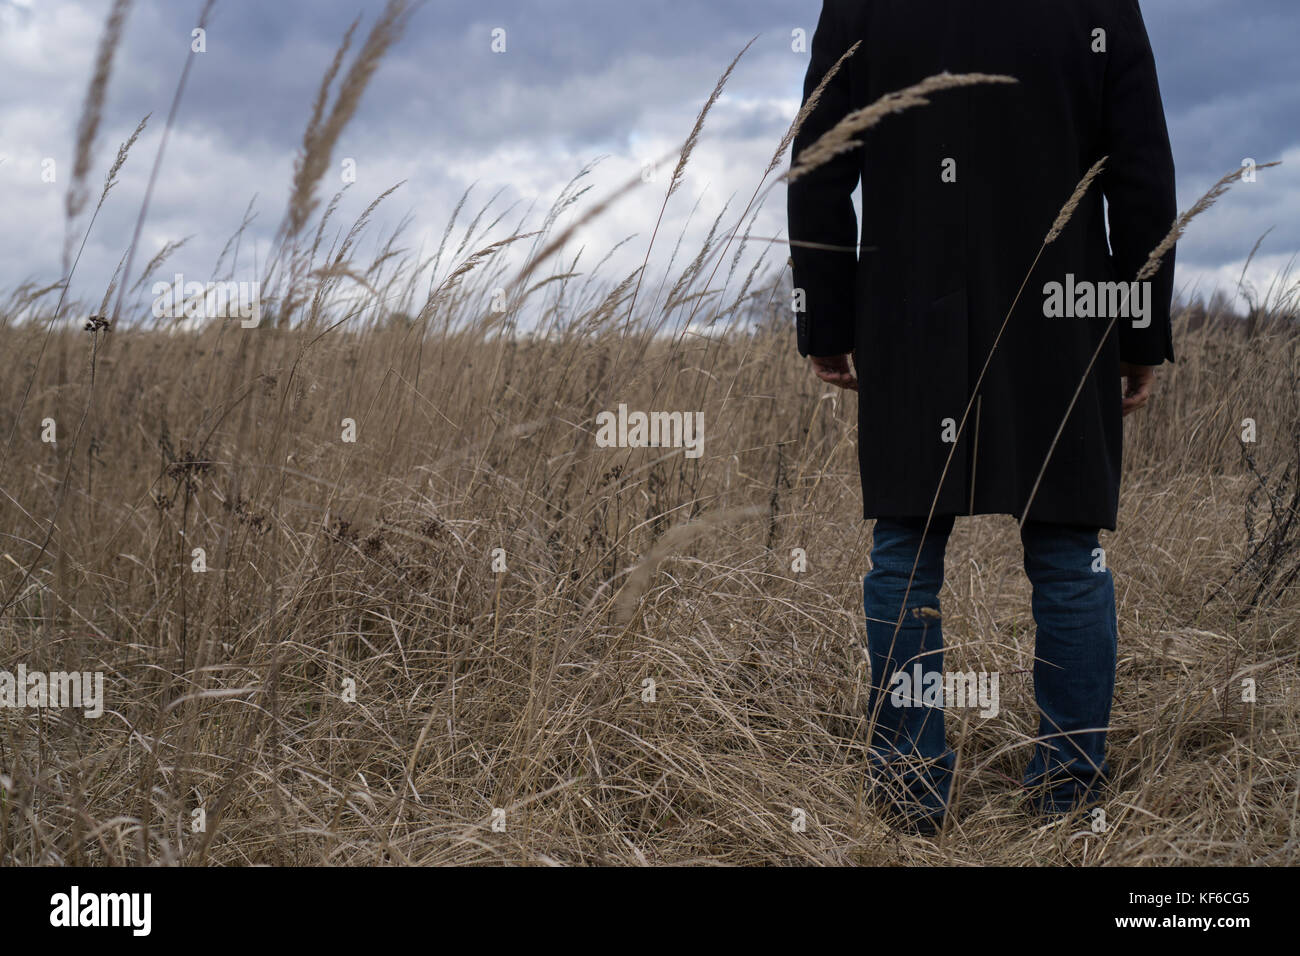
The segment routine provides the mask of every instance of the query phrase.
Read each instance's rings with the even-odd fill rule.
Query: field
[[[34,670],[106,673],[106,714],[0,710],[0,850],[7,862],[1294,862],[1299,727],[1293,518],[1299,360],[1294,329],[1252,335],[1180,325],[1179,364],[1165,369],[1157,398],[1128,433],[1121,531],[1103,540],[1118,583],[1122,649],[1111,746],[1119,789],[1093,834],[1088,819],[1043,830],[1016,809],[1016,779],[1034,729],[1028,589],[1009,517],[959,520],[942,598],[954,667],[1003,674],[1001,715],[954,726],[967,813],[941,840],[893,836],[861,797],[866,679],[860,579],[870,526],[857,517],[854,402],[830,396],[794,352],[788,329],[712,339],[636,342],[615,331],[556,335],[552,341],[429,339],[418,349],[408,328],[319,337],[229,324],[194,335],[118,331],[96,353],[91,332],[52,335],[4,468],[4,658]],[[625,401],[632,408],[701,409],[705,454],[596,447],[593,421]],[[4,408],[16,408],[43,334],[38,326],[5,329]],[[1258,422],[1260,483],[1242,454],[1241,419]],[[42,418],[65,429],[55,446],[40,441]],[[356,442],[343,441],[342,419],[356,420]],[[1242,702],[1242,678],[1256,680],[1253,703]],[[806,811],[803,832],[792,829],[793,808]]]

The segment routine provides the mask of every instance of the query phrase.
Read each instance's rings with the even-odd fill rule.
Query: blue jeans
[[[1021,531],[1025,570],[1033,587],[1032,610],[1037,629],[1033,678],[1039,719],[1038,736],[1023,779],[1033,807],[1049,815],[1092,802],[1109,775],[1104,746],[1114,687],[1118,637],[1113,580],[1100,555],[1097,529],[1026,522]],[[943,672],[943,643],[939,607],[946,543],[955,521],[949,516],[934,518],[922,542],[925,519],[878,519],[874,533],[871,571],[864,577],[864,601],[872,678],[869,705],[872,722],[870,754],[877,781],[901,809],[939,822],[950,800],[955,754],[946,744],[943,706],[900,706],[895,674]]]

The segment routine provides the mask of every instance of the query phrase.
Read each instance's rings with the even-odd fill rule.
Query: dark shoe
[[[1052,821],[1057,821],[1077,811],[1084,814],[1103,803],[1106,795],[1103,783],[1100,787],[1095,785],[1090,789],[1058,785],[1052,788],[1041,786],[1030,787],[1023,790],[1023,804],[1026,811]]]
[[[948,808],[942,803],[938,794],[930,790],[920,790],[922,784],[914,770],[900,773],[898,765],[890,766],[877,764],[870,775],[867,790],[868,798],[888,823],[897,830],[914,835],[933,836],[940,832]]]
[[[912,835],[923,836],[935,836],[942,830],[945,814],[942,810],[937,812],[924,807],[902,807],[892,803],[884,809],[883,814],[887,822],[895,829]]]

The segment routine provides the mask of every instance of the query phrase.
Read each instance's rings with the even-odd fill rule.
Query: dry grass
[[[455,252],[430,267],[387,244],[369,263],[335,249],[318,249],[332,202],[309,252],[294,246],[275,313],[256,330],[219,320],[194,333],[124,321],[111,333],[48,298],[60,288],[16,290],[0,315],[5,456],[0,463],[0,669],[105,671],[107,713],[95,721],[75,711],[0,709],[0,862],[25,864],[848,863],[1054,864],[1296,863],[1298,769],[1296,471],[1300,464],[1300,340],[1293,308],[1263,308],[1247,326],[1186,313],[1177,324],[1178,365],[1164,369],[1157,399],[1128,429],[1121,532],[1104,540],[1119,594],[1121,653],[1110,753],[1117,780],[1104,834],[1079,817],[1048,828],[1019,813],[1017,783],[1037,723],[1029,681],[1034,627],[1012,518],[963,519],[952,537],[943,597],[952,668],[1001,672],[1001,714],[951,723],[964,816],[936,840],[891,832],[863,797],[866,679],[860,587],[870,529],[859,520],[854,402],[818,384],[796,353],[783,302],[789,275],[738,271],[743,237],[719,290],[702,266],[734,243],[725,228],[675,280],[668,304],[610,324],[640,271],[615,283],[568,263],[522,287],[558,251],[555,209],[539,232],[464,228]],[[705,453],[596,447],[594,415],[618,406],[703,412]],[[338,111],[323,121],[325,83],[309,133],[286,232],[301,232]],[[738,314],[756,321],[755,332],[722,321],[708,338],[689,329]],[[1242,455],[1242,419],[1258,422],[1259,442]],[[521,238],[534,241],[521,271],[507,258]],[[488,305],[501,287],[517,289],[504,316]],[[58,444],[40,442],[42,419],[58,423]],[[1257,702],[1241,702],[1245,677],[1258,682]],[[794,548],[807,550],[807,572],[792,571]],[[516,332],[527,308],[540,335]],[[340,440],[346,418],[356,420],[357,442]],[[207,571],[192,571],[193,549],[204,548]]]
[[[1119,782],[1108,835],[1080,837],[1087,823],[1043,831],[1017,813],[1015,780],[1035,724],[1028,680],[1033,629],[1012,519],[967,519],[952,538],[944,606],[955,667],[1003,673],[1003,714],[954,728],[969,815],[940,842],[892,837],[860,797],[865,699],[860,591],[867,537],[857,515],[853,404],[830,399],[795,357],[786,331],[653,348],[620,366],[618,333],[521,343],[449,334],[412,351],[410,332],[395,326],[307,342],[303,334],[214,328],[196,337],[122,331],[87,449],[41,446],[39,419],[77,408],[86,388],[73,377],[87,334],[58,333],[33,394],[5,480],[5,596],[17,586],[52,504],[66,455],[80,457],[53,544],[0,626],[0,659],[32,668],[105,670],[110,713],[96,722],[72,712],[0,711],[0,852],[8,862],[686,862],[1294,862],[1297,749],[1296,588],[1240,620],[1247,588],[1220,590],[1247,551],[1241,516],[1254,483],[1236,442],[1242,416],[1261,422],[1260,459],[1276,460],[1299,412],[1282,376],[1300,360],[1293,330],[1247,338],[1205,328],[1178,336],[1182,363],[1165,375],[1159,402],[1130,433],[1122,531],[1105,542],[1120,587],[1121,661],[1111,751]],[[622,401],[644,408],[658,381],[657,408],[704,410],[707,454],[691,462],[678,451],[597,449],[593,415]],[[762,513],[717,521],[664,556],[629,622],[617,612],[630,571],[683,523],[756,506]],[[39,347],[37,329],[7,329],[5,351],[24,357]],[[1258,703],[1240,703],[1242,676],[1258,680]],[[208,810],[207,834],[188,832],[191,810]],[[357,444],[339,441],[342,418],[358,420]],[[808,573],[790,572],[794,547],[808,549]],[[506,809],[506,833],[486,827],[493,807]],[[193,547],[206,548],[208,572],[190,571]],[[808,811],[808,831],[791,832],[792,807]],[[20,380],[4,378],[6,404],[16,404]],[[356,704],[341,700],[344,678],[356,681]],[[656,681],[656,701],[641,701],[644,680]],[[240,360],[236,335],[258,336]],[[491,571],[496,547],[509,570]]]

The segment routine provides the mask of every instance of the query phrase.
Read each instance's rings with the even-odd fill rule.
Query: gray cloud
[[[818,0],[667,0],[654,4],[564,0],[434,0],[419,9],[408,33],[381,66],[334,158],[355,157],[361,177],[339,211],[345,220],[394,182],[407,181],[377,217],[376,227],[392,227],[406,211],[416,218],[410,241],[435,243],[458,197],[472,181],[478,202],[504,187],[496,208],[549,202],[585,162],[608,155],[591,178],[598,194],[682,140],[722,69],[752,36],[759,35],[710,119],[680,200],[670,207],[663,233],[699,240],[728,196],[748,197],[794,112],[807,58],[790,50],[790,30],[815,26]],[[169,240],[195,236],[168,266],[203,275],[255,194],[260,217],[254,231],[265,246],[284,208],[295,154],[317,85],[349,23],[362,12],[361,36],[382,6],[378,0],[219,0],[209,31],[207,52],[196,62],[150,215],[139,265]],[[1231,273],[1267,228],[1263,263],[1279,263],[1300,246],[1300,84],[1292,50],[1300,19],[1295,0],[1146,0],[1143,4],[1161,72],[1184,207],[1246,156],[1265,162],[1291,152],[1293,162],[1237,189],[1195,225],[1182,246],[1180,283],[1186,287]],[[31,275],[49,283],[57,277],[63,232],[61,186],[40,183],[40,161],[51,156],[68,171],[78,111],[108,3],[104,0],[0,0],[0,190],[12,228],[0,230],[0,288]],[[96,300],[127,244],[177,76],[183,66],[200,1],[137,0],[118,58],[99,144],[98,178],[142,114],[153,112],[150,131],[138,145],[88,244],[75,292]],[[649,235],[663,192],[634,194],[581,236],[594,249],[633,233]],[[773,192],[756,227],[764,236],[784,233],[783,204]],[[508,53],[495,55],[489,46],[495,26],[507,30]],[[645,250],[632,244],[617,269],[634,267]]]

